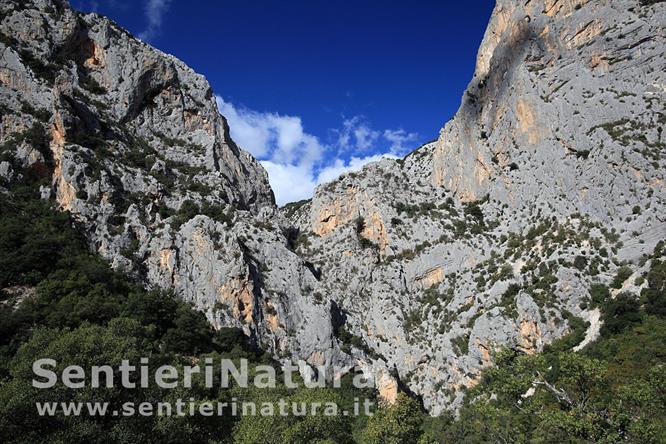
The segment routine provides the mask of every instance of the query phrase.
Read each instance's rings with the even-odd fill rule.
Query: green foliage
[[[497,272],[492,278],[493,281],[501,281],[509,279],[513,277],[514,275],[513,267],[509,264],[504,264]]]
[[[472,203],[466,204],[464,209],[464,213],[471,216],[476,220],[478,224],[483,225],[484,223],[484,216],[480,206],[476,201]]]
[[[51,64],[43,62],[37,58],[28,50],[20,50],[19,52],[22,62],[34,73],[36,77],[40,78],[52,85],[55,79],[56,67]]]
[[[469,354],[469,334],[465,334],[452,339],[451,341],[453,345],[455,351],[458,356],[463,356]]]
[[[103,131],[96,131],[94,132],[80,132],[75,134],[71,139],[71,143],[75,143],[84,147],[90,148],[98,152],[103,152],[106,148],[108,143]],[[93,161],[98,162],[98,160],[96,159]]]
[[[76,260],[78,255],[85,251],[83,238],[73,229],[70,217],[66,214],[52,211],[48,206],[38,199],[30,199],[30,192],[26,192],[17,199],[11,199],[4,194],[0,194],[0,275],[0,288],[12,285],[34,285],[55,269],[66,268],[66,263]],[[89,255],[84,254],[83,262]]]
[[[348,329],[344,326],[343,326],[335,330],[335,335],[341,343],[341,349],[347,353],[351,353],[351,348],[354,347],[365,352],[369,356],[375,358],[380,358],[376,351],[369,347],[365,341],[360,336],[350,333]]]
[[[588,262],[587,258],[585,256],[577,255],[574,259],[573,266],[582,272],[587,266]]]
[[[324,406],[331,402],[337,405],[343,405],[343,400],[339,394],[332,389],[306,389],[288,392],[283,389],[270,390],[251,388],[234,393],[240,400],[249,399],[272,405],[275,412],[279,412],[279,399],[285,399],[291,408],[292,403],[310,405],[316,402],[323,404],[315,413],[304,416],[282,416],[278,414],[271,416],[243,416],[234,427],[234,433],[233,442],[241,444],[267,443],[281,444],[285,443],[296,444],[314,442],[323,442],[327,439],[335,443],[351,443],[352,430],[350,421],[341,414],[328,416],[324,414]]]
[[[378,248],[377,244],[376,244],[370,240],[362,236],[358,236],[359,245],[364,249],[378,249]]]
[[[614,333],[619,333],[631,325],[640,322],[642,318],[639,309],[639,304],[637,298],[631,293],[623,292],[610,299],[602,306],[603,318],[603,325],[601,329],[602,335],[608,335]]]
[[[284,212],[286,217],[289,219],[295,215],[300,209],[310,201],[310,199],[306,199],[298,201],[285,204],[282,208]]]
[[[659,442],[663,437],[663,404],[659,400],[658,376],[660,367],[653,367],[639,385],[630,380],[611,394],[607,393],[606,377],[610,367],[608,363],[579,353],[563,352],[552,355],[523,355],[510,352],[497,359],[498,367],[486,371],[484,382],[467,396],[476,402],[466,404],[460,412],[460,418],[435,435],[431,442],[512,442],[517,443],[540,442],[618,442],[628,437],[631,442]],[[642,393],[637,396],[631,389],[637,386],[642,387]],[[631,413],[623,410],[629,401],[633,408]],[[524,396],[531,389],[535,390],[531,396]],[[492,392],[494,400],[489,400]]]
[[[13,354],[36,324],[51,328],[76,328],[85,322],[103,325],[120,316],[133,318],[145,326],[152,326],[145,332],[152,332],[149,338],[157,343],[164,340],[164,351],[195,353],[212,350],[212,331],[205,317],[171,295],[157,292],[147,292],[120,274],[111,270],[105,261],[88,253],[85,241],[74,228],[68,214],[53,211],[41,200],[12,200],[0,194],[0,206],[2,217],[0,221],[0,288],[15,285],[34,286],[34,296],[26,299],[15,309],[5,304],[0,312],[2,317],[0,342],[6,353]]]
[[[647,313],[659,316],[666,316],[666,260],[659,259],[661,252],[661,245],[655,250],[655,254],[646,278],[648,286],[641,291],[641,300],[645,307]]]
[[[344,326],[338,329],[337,328],[336,336],[340,341],[343,345],[343,347],[348,351],[350,350],[349,346],[353,346],[359,349],[363,348],[365,344],[362,338],[356,335],[351,334]]]
[[[623,283],[633,274],[632,267],[626,266],[619,267],[613,280],[610,287],[617,289],[621,288]]]
[[[638,311],[639,320],[633,319],[635,299],[627,295],[612,299],[606,298],[607,287],[597,286],[590,292],[600,295],[599,302],[607,312],[617,315],[626,322],[628,313],[632,314],[622,328],[612,328],[601,339],[581,352],[572,352],[571,348],[582,340],[586,326],[582,321],[568,316],[573,333],[548,347],[542,354],[528,355],[509,349],[500,350],[494,355],[495,366],[484,371],[482,383],[468,392],[458,420],[444,420],[438,428],[428,430],[422,437],[422,442],[432,443],[469,442],[489,443],[500,442],[524,443],[541,442],[611,442],[660,443],[666,440],[666,406],[662,400],[665,374],[663,346],[666,342],[666,319]]]
[[[52,116],[52,112],[46,109],[41,108],[37,109],[27,102],[22,102],[21,111],[31,115],[43,122],[46,123],[50,120]]]
[[[666,341],[666,320],[662,317],[647,316],[640,324],[635,324],[618,334],[612,334],[590,345],[586,351],[588,355],[609,362],[609,370],[606,375],[606,382],[609,387],[617,388],[633,378],[641,379],[650,368],[664,364],[664,352],[663,345]]]
[[[363,431],[361,441],[366,444],[416,444],[421,433],[421,427],[423,420],[422,412],[417,402],[404,394],[400,393],[397,398],[394,404],[378,409],[373,416],[368,422],[367,428]]]
[[[610,292],[607,286],[600,284],[592,284],[589,290],[589,294],[594,305],[601,305],[605,303],[610,297]]]
[[[117,409],[130,393],[112,389],[71,389],[58,385],[49,390],[41,390],[31,386],[33,360],[43,357],[55,359],[59,366],[54,370],[60,372],[68,365],[80,365],[87,369],[94,365],[119,365],[122,359],[129,359],[135,362],[143,355],[146,346],[132,334],[141,329],[138,322],[125,319],[117,318],[106,327],[89,325],[72,330],[38,328],[34,332],[31,339],[23,345],[12,362],[11,379],[0,387],[0,435],[4,442],[52,442],[75,439],[79,441],[97,442],[104,435],[111,441],[121,441],[124,434],[129,434],[139,440],[150,440],[150,427],[146,427],[149,419],[138,417],[121,418],[110,425],[92,417],[70,417],[63,415],[40,417],[35,414],[34,402],[69,401],[85,401],[99,399],[110,402]],[[155,391],[141,390],[132,395],[139,400],[147,400]]]
[[[363,232],[366,226],[363,218],[359,216],[355,221],[355,230],[357,239],[362,249],[373,249],[378,250],[378,245],[370,240],[363,236]]]
[[[196,215],[201,214],[201,209],[197,203],[193,201],[188,199],[183,202],[173,218],[171,224],[174,229],[178,230],[181,225],[195,217]]]
[[[569,330],[568,334],[554,341],[544,348],[549,352],[561,352],[570,350],[584,339],[587,330],[590,324],[582,319],[572,315],[570,312],[564,311],[563,315],[568,324]]]
[[[87,75],[82,78],[80,82],[80,86],[88,91],[93,94],[97,95],[101,95],[106,94],[107,90],[97,82],[94,78],[89,75]]]
[[[421,312],[419,309],[413,309],[405,316],[403,324],[406,332],[410,332],[418,327],[422,324],[423,320]]]
[[[234,216],[233,207],[229,207],[228,209],[221,205],[214,205],[208,202],[204,202],[202,206],[201,213],[207,216],[216,221],[224,224],[230,227],[232,227],[234,223]]]
[[[502,295],[500,300],[500,304],[505,310],[506,315],[512,318],[516,318],[518,314],[517,312],[516,297],[522,288],[519,284],[511,283]]]
[[[431,202],[424,202],[420,204],[406,204],[402,202],[397,202],[394,206],[399,216],[400,215],[404,214],[408,217],[413,218],[423,214],[429,214],[436,210],[437,206]]]
[[[34,123],[31,127],[21,133],[18,137],[17,141],[26,143],[38,151],[43,155],[47,162],[51,159],[51,154],[48,145],[49,142],[44,125],[40,123]]]

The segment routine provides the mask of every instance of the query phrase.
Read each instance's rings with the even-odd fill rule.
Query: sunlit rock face
[[[664,125],[666,3],[643,6],[638,0],[590,1],[498,1],[479,51],[476,70],[455,117],[445,125],[437,139],[400,160],[385,159],[319,187],[311,200],[277,209],[263,167],[233,142],[207,81],[178,60],[141,42],[110,21],[96,14],[78,14],[62,1],[36,0],[0,3],[0,114],[0,188],[24,170],[45,177],[42,195],[74,215],[95,251],[152,287],[170,289],[206,313],[214,327],[238,326],[279,359],[302,359],[313,365],[356,366],[375,377],[381,394],[390,402],[401,386],[420,396],[432,414],[459,405],[465,389],[478,383],[483,369],[493,364],[493,352],[502,345],[533,354],[570,331],[576,316],[593,322],[587,341],[598,331],[598,312],[587,308],[589,284],[610,282],[620,264],[628,263],[635,272],[617,291],[641,291],[634,279],[651,264],[640,259],[666,236],[664,179],[666,152]]]
[[[581,211],[605,219],[626,203],[626,194],[645,194],[647,190],[660,188],[660,177],[650,172],[658,169],[652,164],[662,148],[660,128],[663,124],[664,65],[663,46],[664,6],[642,7],[638,1],[566,1],[526,2],[498,1],[479,51],[475,73],[465,94],[458,114],[441,132],[433,158],[432,184],[452,190],[463,200],[472,201],[487,195],[515,208],[528,201],[547,208],[548,204],[558,211]],[[629,191],[638,179],[636,192]]]
[[[232,142],[225,118],[220,115],[209,83],[182,62],[143,43],[107,19],[96,14],[79,14],[62,1],[33,1],[0,3],[1,28],[0,101],[2,108],[1,134],[3,143],[2,182],[15,179],[13,163],[40,171],[49,178],[42,194],[54,200],[61,209],[71,212],[84,230],[91,247],[108,259],[114,267],[131,272],[151,286],[170,289],[205,312],[214,326],[238,326],[278,357],[304,358],[316,363],[349,365],[352,360],[338,349],[330,319],[330,306],[316,303],[311,291],[317,282],[301,257],[290,251],[266,172],[255,159]]]
[[[495,8],[478,53],[476,70],[454,118],[443,127],[437,140],[418,149],[402,161],[384,160],[317,189],[313,199],[298,209],[288,208],[289,219],[301,230],[302,246],[298,251],[321,269],[322,293],[335,300],[346,314],[347,329],[364,340],[351,353],[385,364],[435,412],[459,403],[462,389],[478,384],[481,369],[492,364],[492,352],[502,344],[533,354],[569,331],[572,316],[592,321],[598,332],[598,312],[586,310],[590,283],[609,281],[621,261],[628,261],[638,273],[624,284],[634,291],[632,279],[639,275],[641,254],[650,253],[657,241],[666,237],[664,215],[664,138],[666,79],[665,41],[666,7],[662,2],[648,7],[637,1],[498,1]]]

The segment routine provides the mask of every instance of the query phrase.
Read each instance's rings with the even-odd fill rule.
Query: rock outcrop
[[[478,55],[476,71],[456,115],[443,129],[437,139],[399,160],[385,159],[319,187],[311,200],[277,209],[264,171],[255,159],[234,144],[207,82],[180,61],[141,42],[104,17],[74,12],[65,1],[28,0],[0,3],[0,188],[28,174],[43,177],[42,195],[74,215],[94,248],[116,267],[135,274],[150,286],[170,289],[205,312],[214,326],[238,326],[280,359],[302,359],[313,365],[357,366],[375,377],[383,397],[394,399],[398,386],[409,387],[433,414],[460,404],[465,388],[476,385],[498,346],[508,346],[533,354],[570,331],[576,317],[592,322],[585,341],[592,341],[599,328],[599,312],[589,308],[589,285],[609,282],[623,264],[639,272],[657,241],[666,238],[664,214],[666,57],[666,4],[633,0],[498,0]],[[635,273],[618,291],[641,291]]]

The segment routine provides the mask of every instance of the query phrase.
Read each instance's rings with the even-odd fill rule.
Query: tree
[[[620,289],[625,281],[633,274],[633,270],[628,266],[625,265],[618,268],[615,276],[611,284],[611,288]]]
[[[639,311],[639,306],[637,298],[629,292],[624,292],[619,294],[614,298],[607,301],[602,307],[603,315],[603,325],[601,329],[601,334],[606,336],[612,333],[619,333],[632,324],[638,324],[641,320],[641,315]]]
[[[89,382],[81,389],[69,389],[60,381],[51,389],[41,389],[33,387],[31,381],[34,376],[32,369],[33,362],[40,358],[50,358],[57,361],[56,374],[60,374],[67,365],[80,365],[87,373],[92,365],[110,365],[117,369],[123,359],[128,359],[137,365],[147,346],[137,339],[137,332],[142,328],[136,321],[128,319],[115,319],[107,327],[86,325],[74,330],[37,329],[30,340],[21,347],[11,366],[11,380],[0,386],[0,441],[5,442],[54,442],[66,440],[97,442],[104,435],[111,441],[118,441],[116,433],[129,434],[136,440],[148,440],[150,436],[150,419],[141,416],[121,417],[111,423],[103,417],[86,415],[74,416],[57,415],[53,416],[37,416],[35,402],[68,402],[109,401],[113,408],[119,409],[122,403],[130,399],[138,402],[150,398],[150,391],[136,390],[123,390],[117,387],[120,380],[118,373],[114,374],[115,379],[114,388],[91,388]]]
[[[421,432],[420,428],[423,420],[423,414],[418,403],[401,392],[393,404],[382,407],[376,411],[373,417],[369,420],[366,428],[362,434],[362,442],[368,444],[404,444],[417,443]]]
[[[641,298],[645,306],[645,311],[649,314],[666,317],[666,261],[662,261],[653,259],[650,269],[647,274],[647,288],[643,289],[641,293]]]
[[[234,430],[234,442],[241,444],[251,444],[259,442],[281,444],[296,444],[314,442],[324,442],[330,440],[339,444],[351,443],[352,430],[351,425],[352,417],[343,415],[341,411],[334,415],[327,415],[324,411],[325,403],[333,403],[340,407],[342,403],[342,399],[334,389],[309,389],[302,387],[293,391],[288,391],[281,386],[274,389],[259,389],[252,387],[233,392],[235,398],[239,400],[239,406],[242,401],[254,403],[258,411],[264,403],[271,404],[275,414],[271,415],[253,415],[241,416]],[[280,413],[280,399],[285,402],[285,410],[288,414],[284,417]],[[312,415],[310,408],[315,403],[319,404],[317,411]],[[307,411],[306,415],[294,415],[294,404],[300,413]]]

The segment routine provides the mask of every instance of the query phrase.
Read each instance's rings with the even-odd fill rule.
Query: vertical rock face
[[[644,6],[638,1],[539,1],[517,2],[499,0],[480,48],[474,76],[465,94],[458,115],[441,131],[433,158],[432,184],[452,190],[463,201],[478,200],[487,194],[511,207],[518,207],[525,201],[537,201],[537,205],[554,207],[558,211],[580,211],[607,220],[610,212],[614,217],[630,193],[640,199],[650,188],[657,192],[661,189],[660,177],[652,172],[663,148],[663,138],[659,129],[664,126],[664,5]]]
[[[593,323],[586,340],[599,330],[599,312],[588,308],[590,283],[608,283],[623,263],[636,272],[618,290],[640,291],[635,279],[650,263],[645,257],[666,234],[664,212],[666,60],[664,56],[666,3],[645,5],[638,0],[531,0],[519,2],[499,0],[478,54],[476,71],[457,113],[435,140],[400,160],[383,160],[318,188],[310,201],[277,209],[262,167],[232,142],[207,81],[179,61],[144,44],[102,16],[78,14],[63,1],[35,0],[0,4],[0,191],[27,173],[44,178],[42,194],[76,217],[95,250],[151,286],[170,289],[205,312],[214,326],[239,326],[279,358],[303,359],[312,364],[356,365],[376,378],[381,393],[390,400],[401,383],[420,396],[433,414],[460,404],[465,388],[475,386],[498,346],[510,346],[531,354],[570,331],[577,316]]]
[[[420,148],[401,161],[385,160],[317,189],[312,201],[286,214],[301,231],[300,253],[320,268],[320,293],[334,298],[345,315],[346,329],[359,336],[349,348],[354,356],[394,369],[404,383],[421,396],[433,413],[458,403],[461,389],[477,384],[481,369],[492,364],[492,351],[504,344],[532,354],[570,330],[572,316],[589,320],[598,331],[598,312],[587,309],[590,283],[608,283],[621,263],[626,262],[640,274],[640,255],[651,253],[656,241],[666,238],[664,171],[666,110],[665,3],[647,5],[637,0],[591,1],[556,0],[498,1],[478,53],[476,70],[455,117],[445,125],[436,141]],[[624,287],[634,289],[629,278]]]
[[[121,145],[110,155],[133,156],[125,165],[143,167],[141,161],[152,156],[157,160],[185,163],[185,167],[196,168],[219,190],[219,198],[239,208],[255,209],[274,203],[265,172],[251,156],[237,148],[230,138],[225,120],[219,115],[211,89],[206,80],[179,61],[137,40],[107,19],[94,14],[84,15],[73,12],[65,3],[37,2],[8,3],[4,5],[2,31],[6,38],[3,44],[3,84],[7,99],[25,102],[36,108],[52,112],[53,145],[84,143],[80,146],[90,146],[95,141],[101,146],[107,141]]]

